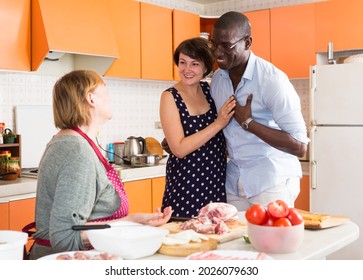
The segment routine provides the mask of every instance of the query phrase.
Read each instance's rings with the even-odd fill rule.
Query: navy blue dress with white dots
[[[168,159],[166,167],[166,185],[163,197],[162,208],[172,205],[173,211],[173,216],[180,217],[192,217],[196,216],[201,208],[211,202],[226,202],[225,182],[226,172],[226,148],[225,139],[222,131],[220,131],[210,140],[198,149],[181,159],[171,154]],[[202,89],[210,106],[210,110],[204,114],[200,115],[191,116],[181,96],[174,87],[166,89],[172,93],[179,112],[185,136],[191,135],[203,129],[212,123],[217,117],[217,112],[209,90],[209,84],[206,82],[200,82]]]

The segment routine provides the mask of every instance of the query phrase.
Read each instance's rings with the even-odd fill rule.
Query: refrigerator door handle
[[[314,148],[315,140],[315,133],[317,129],[317,127],[315,126],[311,126],[310,135],[310,152],[309,156],[310,160],[310,185],[311,189],[316,189],[317,185],[316,172],[317,174],[317,163],[315,159],[315,153],[314,155],[315,147]]]
[[[312,162],[311,160],[310,177],[310,181],[311,189],[316,189],[317,187],[316,182],[317,184],[316,175],[317,164],[315,160],[313,160]]]

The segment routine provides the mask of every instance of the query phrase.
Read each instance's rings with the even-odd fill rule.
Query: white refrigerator
[[[310,84],[310,112],[311,116],[310,139],[310,208],[312,212],[349,216],[351,220],[357,224],[362,231],[363,227],[363,63],[352,63],[350,64],[316,65],[311,67]],[[359,239],[346,247],[330,255],[327,259],[363,259],[363,236],[361,233]]]

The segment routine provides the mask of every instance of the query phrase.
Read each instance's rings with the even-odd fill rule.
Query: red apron
[[[114,187],[120,198],[121,202],[120,208],[116,212],[110,216],[93,220],[91,221],[107,221],[125,217],[129,211],[129,204],[127,196],[122,183],[116,171],[110,163],[108,163],[92,140],[82,131],[78,127],[72,129],[77,132],[81,135],[81,136],[87,140],[104,166],[106,170],[108,179],[109,179]]]
[[[129,209],[129,204],[127,196],[122,183],[115,169],[107,161],[102,155],[98,148],[90,138],[78,128],[73,128],[74,131],[78,132],[81,136],[87,140],[104,166],[106,170],[108,179],[110,180],[113,186],[118,194],[120,198],[121,202],[120,208],[118,209],[110,216],[93,220],[91,221],[107,221],[116,219],[121,218],[127,216]],[[25,226],[22,231],[27,233],[30,238],[34,233],[31,229],[35,229],[35,221]],[[38,238],[34,240],[37,244],[49,247],[51,247],[50,241],[48,240]]]

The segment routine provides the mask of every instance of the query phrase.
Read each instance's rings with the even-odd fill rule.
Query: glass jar
[[[0,167],[1,173],[15,172],[15,174],[13,174],[3,175],[3,179],[6,180],[16,180],[18,177],[20,173],[21,169],[20,170],[19,159],[17,158],[12,158],[2,157],[1,164],[0,162]]]

